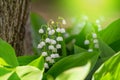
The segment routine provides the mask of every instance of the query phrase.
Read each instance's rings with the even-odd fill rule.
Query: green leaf
[[[90,69],[91,63],[89,62],[83,66],[79,67],[72,68],[64,72],[57,77],[56,80],[84,80],[88,74]]]
[[[0,77],[6,74],[11,72],[13,70],[9,69],[8,69],[4,67],[0,67]],[[1,80],[1,79],[0,78],[0,80]]]
[[[13,73],[14,72],[9,72],[11,73],[8,73],[2,76],[0,76],[0,80],[8,80],[9,78]]]
[[[41,27],[41,25],[46,24],[45,20],[40,16],[37,14],[33,13],[32,12],[30,16],[31,20],[31,28],[32,32],[31,30],[32,34],[33,44],[34,53],[36,54],[40,53],[40,50],[37,49],[37,47],[39,43],[41,37],[39,33],[38,32]]]
[[[0,57],[0,66],[9,66],[4,60]]]
[[[21,80],[15,71],[9,78],[8,80]]]
[[[89,74],[86,79],[86,80],[90,80],[92,77],[92,76],[96,70],[100,67],[102,63],[109,59],[109,58],[115,54],[115,51],[110,47],[103,41],[99,38],[99,46],[100,56],[97,61],[93,69]]]
[[[84,65],[88,62],[92,63],[91,64],[91,68],[89,69],[93,69],[92,68],[96,62],[96,61],[98,57],[98,53],[95,52],[91,53],[85,52],[83,53],[77,54],[68,56],[62,59],[56,63],[51,67],[47,73],[47,75],[50,75],[54,77],[54,78],[58,76],[60,74],[66,70],[71,69],[69,68],[79,67]]]
[[[117,52],[120,51],[120,39],[116,41],[111,44],[110,45],[111,48]]]
[[[102,64],[100,68],[97,70],[93,76],[93,80],[109,80],[107,79],[112,80],[119,80],[120,76],[119,71],[120,73],[120,52],[119,52],[113,56],[108,60]]]
[[[40,70],[44,70],[44,58],[45,57],[41,56],[40,57],[34,60],[30,63],[28,65],[36,67],[40,69]]]
[[[32,79],[37,80],[42,80],[43,73],[44,72],[35,67],[31,66],[20,66],[15,69],[17,70],[15,70],[20,79],[21,80],[34,80]]]
[[[6,63],[7,63],[12,66],[15,67],[19,65],[17,61],[17,60],[14,49],[7,43],[4,41],[0,39],[0,57],[4,59]]]
[[[105,59],[103,58],[108,58],[114,55],[115,53],[115,51],[104,42],[103,41],[99,39],[99,47],[101,59],[102,58]]]
[[[112,23],[105,29],[100,32],[100,35],[103,41],[104,41],[108,44],[110,45],[111,44],[118,40],[120,40],[120,36],[119,38],[120,34],[120,19],[117,20]]]
[[[29,56],[20,56],[17,58],[20,66],[26,65],[33,61],[34,60],[40,56],[35,55],[31,55]]]
[[[0,80],[8,80],[8,79],[14,72],[10,69],[4,67],[0,67]]]
[[[80,53],[88,51],[76,45],[74,45],[74,52],[75,54]]]

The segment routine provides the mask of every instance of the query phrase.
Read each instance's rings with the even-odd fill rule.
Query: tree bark
[[[13,46],[15,50],[17,55],[19,56],[24,54],[24,43],[25,27],[28,17],[29,13],[29,0],[0,0],[0,38],[1,38],[9,43]]]

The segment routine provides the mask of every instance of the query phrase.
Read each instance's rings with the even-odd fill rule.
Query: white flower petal
[[[85,40],[84,43],[86,45],[90,44],[90,41],[89,40]]]
[[[56,32],[60,33],[58,32],[61,32],[61,30],[62,29],[58,28],[57,27]]]
[[[41,46],[45,46],[45,42],[43,41],[40,42]]]
[[[94,43],[98,43],[98,39],[94,39],[93,42]]]
[[[88,49],[88,52],[93,52],[93,49]]]
[[[49,55],[47,58],[46,56],[46,61],[50,61],[52,59]]]
[[[58,49],[62,48],[61,47],[61,44],[57,44],[56,47]]]
[[[39,43],[37,48],[40,48],[40,50],[43,46],[40,44]]]
[[[65,33],[65,29],[63,28],[61,28],[61,33]]]
[[[45,41],[46,43],[50,43],[52,41],[48,38],[46,38]]]
[[[48,63],[44,63],[44,66],[47,70],[49,67]]]
[[[49,45],[48,48],[49,50],[53,50],[54,48],[54,46],[53,45]]]
[[[93,38],[97,38],[97,34],[95,33],[93,33],[92,36]]]
[[[57,37],[56,40],[59,41],[63,41],[63,38],[61,37]]]
[[[55,40],[51,39],[51,44],[56,44],[57,42]]]
[[[47,56],[48,55],[47,52],[42,52],[42,56]]]
[[[39,33],[44,33],[44,30],[43,29],[39,29]]]

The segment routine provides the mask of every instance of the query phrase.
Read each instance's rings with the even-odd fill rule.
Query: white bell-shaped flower
[[[94,43],[98,43],[98,39],[94,39],[93,42]]]
[[[63,28],[61,28],[61,33],[65,33],[65,29]]]
[[[51,58],[56,58],[55,54],[51,54],[51,56],[50,54]]]
[[[52,64],[55,63],[54,59],[52,59],[48,62]]]
[[[45,41],[46,43],[50,43],[51,42],[50,38],[46,38]]]
[[[47,58],[46,56],[46,59],[44,60],[49,61],[52,59],[49,55]]]
[[[59,58],[61,56],[57,53],[53,55],[56,57],[54,58]]]
[[[57,43],[56,40],[51,39],[51,44],[56,44]]]
[[[48,48],[49,50],[53,50],[54,48],[54,46],[53,45],[49,45]]]
[[[45,42],[43,41],[40,42],[41,46],[45,46]]]
[[[61,44],[57,44],[56,47],[58,49],[62,48],[61,47]]]
[[[47,52],[42,52],[42,56],[47,56],[48,55]]]
[[[42,33],[40,34],[44,33],[44,30],[43,29],[39,29],[39,33]]]
[[[93,49],[88,49],[88,52],[93,52]]]
[[[93,33],[92,36],[93,38],[97,38],[97,34],[95,33]]]
[[[58,28],[57,27],[56,32],[60,33],[62,31],[60,30],[62,29]]]
[[[43,46],[40,44],[39,43],[37,48],[40,48],[40,50]]]
[[[90,44],[90,41],[89,40],[85,40],[84,43],[86,45]]]
[[[57,37],[56,40],[59,41],[63,41],[63,38],[61,37]]]
[[[44,63],[44,66],[47,70],[49,67],[48,63]]]

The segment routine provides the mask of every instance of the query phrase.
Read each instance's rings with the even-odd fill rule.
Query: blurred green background
[[[82,19],[86,18],[84,19],[88,18],[90,22],[91,21],[94,22],[98,19],[100,19],[102,21],[102,25],[105,26],[106,26],[113,21],[119,18],[120,18],[120,0],[32,0],[32,12],[38,13],[41,16],[46,20],[48,20],[52,18],[52,19],[56,19],[58,16],[62,16],[63,17],[67,20],[69,26],[70,24],[71,26],[71,23],[76,21],[77,20],[82,18]]]

